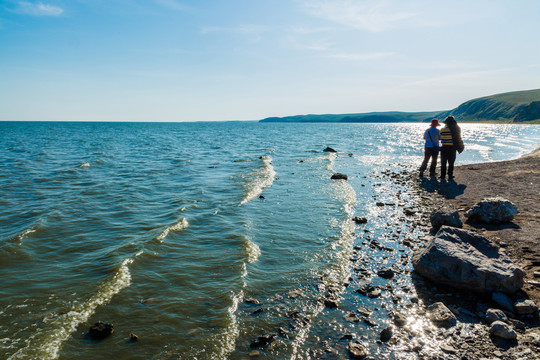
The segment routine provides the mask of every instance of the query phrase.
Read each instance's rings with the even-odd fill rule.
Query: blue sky
[[[0,0],[0,120],[197,121],[228,120],[257,120],[265,117],[313,113],[343,113],[396,110],[405,111],[448,110],[469,99],[499,93],[540,87],[540,1],[536,0],[244,0],[24,0]]]

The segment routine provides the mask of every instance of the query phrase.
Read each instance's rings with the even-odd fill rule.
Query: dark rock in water
[[[430,318],[435,325],[439,327],[448,328],[455,326],[457,322],[457,320],[455,316],[450,309],[449,309],[441,302],[437,302],[428,307],[429,315]]]
[[[250,348],[254,349],[255,348],[260,348],[268,346],[271,342],[273,342],[275,338],[278,335],[274,334],[264,334],[266,335],[259,336],[258,339],[250,344]]]
[[[259,199],[265,199],[265,198],[262,194],[261,196],[260,194]]]
[[[139,338],[136,334],[132,333],[130,333],[130,335],[129,342],[132,343],[136,342],[140,339]]]
[[[264,310],[264,308],[259,308],[257,309],[250,314],[252,315],[256,315],[262,313]]]
[[[461,289],[471,290],[482,293],[502,292],[513,293],[519,290],[523,286],[526,273],[512,262],[505,254],[499,252],[499,248],[492,242],[486,238],[470,231],[451,227],[443,226],[424,248],[417,250],[412,257],[412,263],[416,272],[436,283],[440,283]]]
[[[344,319],[347,321],[356,322],[360,322],[360,320],[356,314],[352,311],[350,312],[344,316]]]
[[[354,217],[353,220],[356,224],[364,224],[368,222],[367,218],[363,217]]]
[[[336,173],[331,176],[332,181],[333,180],[348,180],[348,176],[344,174],[338,173]]]
[[[332,308],[337,308],[338,306],[338,304],[336,300],[330,299],[325,299],[324,302],[325,307]]]
[[[337,153],[337,151],[330,147],[328,147],[324,149],[323,152],[326,152]]]
[[[498,196],[497,198],[491,198],[485,199],[476,204],[472,209],[465,213],[465,216],[469,218],[470,221],[482,223],[494,224],[510,222],[517,213],[517,207],[509,201]]]
[[[97,340],[101,340],[106,338],[112,334],[114,330],[113,324],[108,323],[104,323],[100,321],[99,321],[92,325],[91,327],[88,334],[91,338]]]
[[[463,224],[457,211],[438,211],[430,214],[430,221],[433,228],[438,231],[443,225],[445,225],[460,228],[464,225]]]
[[[380,334],[380,340],[383,342],[387,342],[392,338],[393,334],[392,328],[390,327],[386,327],[388,328],[383,329],[381,333]]]
[[[350,342],[348,345],[349,354],[351,359],[355,359],[361,360],[359,359],[364,359],[367,355],[366,349],[360,344],[356,342]]]
[[[385,279],[390,279],[394,277],[395,273],[392,269],[388,268],[383,268],[377,272],[378,276],[379,276]]]

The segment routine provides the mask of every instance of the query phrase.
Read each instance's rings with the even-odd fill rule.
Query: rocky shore
[[[493,246],[493,250],[522,270],[523,285],[520,290],[513,292],[477,292],[434,283],[421,277],[415,290],[429,298],[437,294],[443,305],[457,317],[457,325],[448,326],[446,349],[442,349],[448,359],[540,359],[540,324],[537,304],[540,304],[540,218],[539,210],[540,194],[537,186],[540,182],[540,148],[532,153],[515,160],[462,166],[456,168],[455,177],[451,182],[432,178],[411,178],[419,203],[414,208],[421,209],[418,225],[428,227],[433,223],[432,214],[437,213],[452,214],[464,230],[487,240]],[[471,216],[470,210],[483,199],[495,197],[506,199],[517,207],[517,212],[511,220],[489,223]],[[464,335],[460,329],[462,324],[474,324],[473,330]],[[523,311],[519,306],[526,303],[533,307]],[[431,236],[436,231],[431,228]],[[419,244],[420,249],[426,244]]]

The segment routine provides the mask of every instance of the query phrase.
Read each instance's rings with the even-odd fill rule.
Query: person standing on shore
[[[441,175],[440,179],[445,179],[448,169],[448,178],[451,179],[455,176],[453,174],[454,168],[454,163],[456,159],[456,154],[457,152],[461,153],[464,149],[463,142],[461,138],[461,130],[453,116],[449,116],[442,122],[446,125],[440,130],[441,142],[442,145],[441,150]]]
[[[424,154],[424,159],[422,163],[419,171],[420,173],[420,177],[423,177],[423,174],[427,167],[428,162],[431,159],[430,171],[429,172],[431,177],[435,177],[435,170],[436,168],[439,150],[440,132],[437,128],[440,124],[439,125],[438,119],[432,119],[430,127],[425,131],[424,136],[425,141]]]

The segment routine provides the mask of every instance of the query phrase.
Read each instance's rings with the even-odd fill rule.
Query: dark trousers
[[[454,167],[454,163],[456,159],[456,151],[454,147],[452,146],[442,146],[441,151],[441,177],[446,177],[447,167],[448,165],[448,176],[451,177],[453,176]]]
[[[435,175],[435,171],[437,163],[438,154],[438,150],[434,148],[429,147],[425,147],[424,159],[421,165],[420,169],[420,173],[422,173],[426,170],[428,162],[431,158],[430,172],[430,175],[433,176]]]

